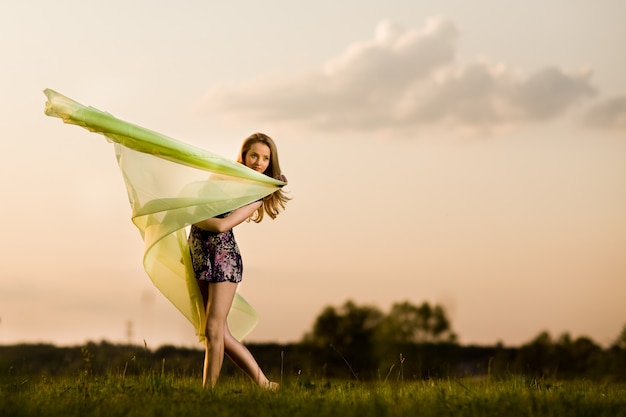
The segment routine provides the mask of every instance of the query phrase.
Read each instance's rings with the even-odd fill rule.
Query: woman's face
[[[249,149],[246,154],[244,162],[245,165],[250,168],[263,174],[268,167],[271,159],[271,152],[269,146],[263,143],[259,142],[254,142]]]

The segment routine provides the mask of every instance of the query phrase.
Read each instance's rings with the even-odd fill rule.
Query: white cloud
[[[611,129],[626,130],[626,96],[619,96],[615,97],[609,98],[600,101],[588,109],[583,120],[585,125],[596,128]]]
[[[258,79],[239,86],[221,86],[210,91],[203,102],[203,109],[228,113],[234,116],[305,125],[309,128],[336,130],[365,130],[444,125],[483,130],[525,123],[546,121],[557,117],[582,100],[594,94],[590,72],[569,73],[556,67],[547,67],[525,76],[501,64],[487,62],[459,63],[455,58],[459,32],[453,21],[443,18],[429,20],[424,28],[406,30],[390,21],[380,22],[372,40],[355,43],[319,70],[288,77]]]

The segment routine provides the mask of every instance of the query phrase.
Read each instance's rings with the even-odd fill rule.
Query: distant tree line
[[[505,377],[516,373],[541,378],[584,378],[600,380],[626,381],[626,325],[610,347],[603,348],[587,337],[572,338],[566,333],[555,339],[548,332],[542,332],[530,342],[519,347],[489,346],[460,346],[443,307],[424,302],[420,305],[403,302],[394,304],[387,314],[375,307],[348,302],[338,307],[327,306],[317,318],[311,330],[297,343],[283,344],[248,344],[249,348],[272,378],[298,378],[309,380],[324,378],[346,378],[364,380],[399,380],[475,376]],[[178,375],[201,376],[203,350],[197,349],[163,346],[154,351],[142,346],[90,342],[83,346],[63,347],[41,344],[27,344],[0,346],[0,377],[70,376],[112,374],[126,376],[149,373],[174,373]],[[226,360],[224,374],[236,373],[235,367]]]

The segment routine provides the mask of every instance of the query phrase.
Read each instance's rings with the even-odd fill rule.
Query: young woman
[[[257,384],[262,387],[275,389],[279,386],[267,378],[248,349],[231,335],[226,320],[234,298],[238,284],[242,279],[242,259],[232,229],[249,218],[257,223],[263,220],[265,213],[274,219],[285,206],[289,199],[281,189],[262,199],[230,212],[192,225],[189,238],[189,244],[194,271],[203,296],[206,314],[206,346],[203,376],[203,387],[214,387],[220,374],[225,354]],[[237,160],[250,168],[285,182],[286,178],[281,173],[276,146],[270,137],[261,133],[256,133],[245,139]]]

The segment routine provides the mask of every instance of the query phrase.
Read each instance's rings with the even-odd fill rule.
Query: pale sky
[[[1,218],[0,343],[47,342],[65,345],[94,341],[127,342],[127,322],[132,322],[131,342],[155,347],[164,344],[198,346],[191,325],[155,290],[141,266],[142,240],[130,220],[130,209],[111,145],[103,137],[43,115],[45,87],[126,120],[234,159],[244,137],[259,130],[275,138],[292,200],[277,220],[239,226],[235,232],[244,258],[244,281],[239,290],[262,316],[249,341],[298,341],[326,305],[339,306],[349,299],[387,311],[393,302],[440,303],[446,307],[461,343],[521,345],[547,329],[554,337],[566,332],[609,345],[626,324],[626,59],[624,52],[626,5],[622,0],[426,1],[121,1],[4,1],[0,5],[0,128],[4,147],[0,162],[4,206]]]

